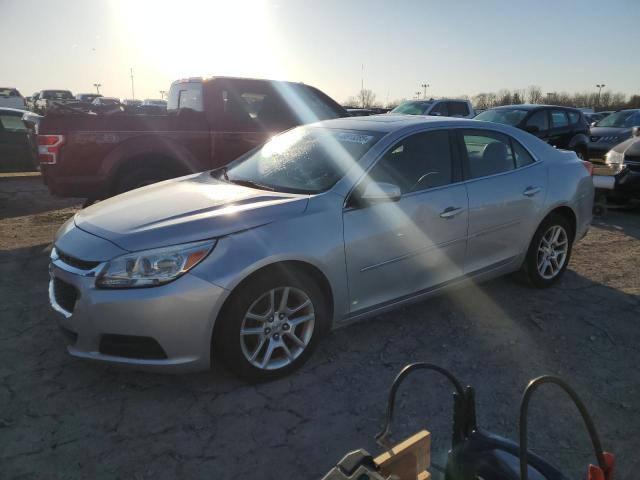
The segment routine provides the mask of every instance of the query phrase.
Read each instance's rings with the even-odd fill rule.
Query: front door
[[[449,131],[442,130],[415,134],[394,145],[373,167],[349,199],[343,217],[346,260],[352,313],[356,314],[403,297],[431,288],[462,275],[466,244],[468,207],[465,185],[456,182],[460,179],[460,169],[454,165]],[[403,196],[398,201],[367,205],[358,203],[358,196],[369,182],[390,183],[399,186]]]
[[[545,167],[535,160],[515,139],[501,133],[485,130],[466,130],[459,131],[459,138],[462,143],[462,151],[466,153],[465,174],[469,180],[466,184],[469,200],[469,224],[467,252],[465,262],[465,274],[470,274],[510,262],[527,247],[543,204],[547,184]]]
[[[566,111],[560,110],[551,110],[550,115],[551,120],[549,140],[550,144],[558,148],[567,148],[571,137],[571,129]]]

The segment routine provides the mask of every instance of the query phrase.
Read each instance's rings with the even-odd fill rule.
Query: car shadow
[[[636,239],[640,239],[640,204],[635,204],[631,206],[623,208],[609,208],[606,214],[594,218],[593,225],[608,231],[618,231],[623,233]]]

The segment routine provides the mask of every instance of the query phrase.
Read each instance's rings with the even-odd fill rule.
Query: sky
[[[301,81],[316,86],[341,103],[364,87],[373,90],[381,104],[401,98],[411,98],[428,83],[427,96],[456,96],[539,85],[543,92],[595,91],[598,83],[615,92],[640,95],[640,63],[637,56],[640,43],[640,0],[458,0],[454,1],[406,0],[219,0],[0,0],[0,87],[17,87],[25,96],[42,89],[70,89],[74,94],[95,91],[93,84],[100,82],[103,95],[132,98],[130,68],[134,73],[135,98],[156,98],[176,79],[195,76],[229,75]]]

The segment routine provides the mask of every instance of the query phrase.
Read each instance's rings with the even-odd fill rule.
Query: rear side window
[[[454,117],[465,117],[469,115],[469,110],[467,102],[448,102],[449,116]]]
[[[495,132],[476,130],[463,132],[463,141],[468,160],[470,178],[478,178],[496,174],[508,171],[515,169],[515,163],[510,140],[508,136]]]
[[[189,109],[200,112],[203,111],[202,92],[202,84],[199,82],[184,82],[182,83],[176,83],[171,86],[168,99],[167,110]]]
[[[556,110],[551,110],[551,124],[552,128],[556,128],[568,126],[569,123],[567,117],[566,113],[564,111]]]
[[[518,168],[534,163],[534,160],[528,152],[516,141],[512,139],[511,143],[513,148],[514,157],[515,157],[516,168]]]
[[[407,193],[445,185],[452,183],[452,161],[450,148],[449,135],[447,131],[435,131],[415,134],[403,140],[391,148],[378,162],[369,173],[369,178],[377,182],[384,182],[398,185],[403,193]]]
[[[13,132],[26,131],[27,129],[20,116],[10,115],[0,115],[0,122],[4,130]]]
[[[218,94],[223,98],[218,98],[218,104],[222,104],[220,117],[223,129],[235,131],[256,132],[266,131],[277,132],[284,130],[298,124],[304,123],[301,118],[298,122],[284,100],[284,96],[270,86],[268,82],[240,81],[224,82]],[[294,95],[291,101],[304,103],[299,97]],[[301,115],[304,108],[300,108]]]

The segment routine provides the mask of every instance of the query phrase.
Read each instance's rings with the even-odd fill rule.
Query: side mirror
[[[440,112],[431,112],[427,115],[432,116],[442,116],[442,113]]]
[[[632,128],[632,136],[635,137],[640,137],[640,127],[637,126]]]
[[[538,133],[540,132],[540,128],[536,125],[525,125],[524,128],[524,130],[528,132],[533,134]]]
[[[590,127],[595,127],[597,126],[597,122],[591,122],[590,125]]]
[[[394,184],[382,182],[378,183],[374,182],[369,183],[360,197],[360,200],[365,204],[372,204],[388,202],[397,202],[401,197],[402,193],[400,187]]]

